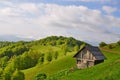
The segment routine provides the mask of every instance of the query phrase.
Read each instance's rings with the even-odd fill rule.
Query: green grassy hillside
[[[64,70],[65,69],[69,69],[74,66],[75,66],[76,62],[74,58],[72,58],[73,54],[70,54],[70,55],[62,57],[57,60],[53,61],[52,62],[41,65],[38,65],[30,69],[24,70],[22,71],[24,72],[26,76],[25,75],[26,79],[27,80],[32,80],[35,74],[41,72],[41,73],[45,73],[49,76],[60,71]],[[30,75],[32,76],[29,76]]]
[[[60,80],[89,80],[87,79],[92,80],[120,80],[120,75],[119,77],[120,71],[120,54],[109,53],[104,51],[103,52],[104,54],[107,58],[104,63],[102,63],[93,67],[82,70],[77,70],[73,72],[71,72],[66,76],[65,76]]]
[[[11,80],[14,74],[18,74],[15,72],[17,72],[21,71],[25,76],[25,80],[33,80],[36,74],[40,73],[44,73],[47,75],[47,79],[45,80],[120,80],[119,73],[120,75],[120,68],[119,70],[120,62],[120,44],[118,43],[107,44],[99,48],[101,49],[103,53],[107,58],[104,62],[93,67],[88,68],[81,70],[76,68],[76,59],[73,58],[73,56],[79,49],[81,47],[86,44],[88,45],[90,45],[82,41],[77,40],[71,37],[68,38],[60,36],[60,37],[55,36],[51,36],[40,40],[27,42],[22,41],[16,42],[0,42],[0,80]]]
[[[53,77],[52,80],[89,80],[87,79],[92,80],[119,80],[120,78],[119,76],[120,72],[119,65],[120,67],[120,54],[105,52],[107,51],[103,51],[104,54],[107,58],[104,63],[99,64],[93,67],[88,68],[86,69],[80,70],[76,69],[73,71],[69,71],[73,66],[74,68],[76,64],[76,60],[73,58],[72,57],[74,53],[71,54],[71,55],[63,57],[56,61],[54,61],[48,64],[38,65],[36,67],[26,70],[22,71],[24,72],[26,76],[26,80],[32,80],[34,76],[34,74],[38,73],[39,72],[43,72],[48,74],[46,75]],[[63,74],[61,74],[62,69],[64,74],[64,70],[66,70],[67,69],[68,70],[68,74],[67,75]],[[29,76],[30,75],[32,76]]]
[[[27,42],[23,41],[15,42],[0,42],[0,78],[3,79],[8,79],[10,80],[13,75],[14,72],[16,72],[16,70],[20,70],[20,71],[24,72],[26,80],[32,80],[35,75],[39,72],[43,72],[48,75],[48,76],[52,74],[60,71],[61,70],[72,67],[75,62],[72,57],[75,52],[79,49],[81,45],[88,44],[82,41],[77,40],[71,37],[67,38],[67,37],[60,36],[60,37],[55,36],[51,36],[46,38],[34,41]],[[63,64],[63,62],[65,63],[67,64]],[[29,76],[30,75],[32,76]]]
[[[120,45],[118,42],[116,43],[107,44],[106,46],[102,47],[101,48],[101,49],[103,53],[107,58],[104,62],[104,63],[99,64],[93,67],[88,68],[86,69],[80,70],[76,70],[72,72],[69,72],[69,74],[61,77],[62,78],[58,78],[55,80],[120,80],[120,75],[119,77],[120,71]]]

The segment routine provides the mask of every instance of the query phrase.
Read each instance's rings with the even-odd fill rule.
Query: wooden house
[[[77,67],[82,69],[85,68],[93,66],[102,62],[104,62],[104,59],[106,59],[104,55],[102,53],[98,47],[90,46],[86,45],[88,46],[85,46],[72,57],[75,57],[77,61]]]

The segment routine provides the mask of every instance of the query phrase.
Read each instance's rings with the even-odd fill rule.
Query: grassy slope
[[[46,63],[42,65],[37,65],[37,66],[30,69],[24,70],[23,72],[25,73],[25,77],[26,79],[24,80],[32,80],[35,74],[39,72],[43,72],[47,74],[48,75],[50,75],[57,72],[61,71],[61,70],[70,68],[74,66],[76,62],[74,58],[72,58],[73,54],[73,53],[70,54],[66,56],[62,56],[64,57],[60,56],[62,57],[57,60],[55,60],[49,63]]]
[[[119,61],[120,63],[120,54],[116,54],[110,53],[103,51],[104,55],[108,58],[105,61],[105,62],[90,68],[82,70],[78,70],[74,72],[73,72],[61,79],[62,80],[87,80],[89,77],[89,80],[101,80],[101,78],[104,78],[111,75],[118,74],[118,72],[120,72],[119,68],[120,64]],[[59,59],[50,63],[41,65],[37,65],[36,67],[26,70],[24,72],[26,76],[26,80],[32,80],[34,75],[39,72],[43,72],[48,74],[46,75],[48,75],[61,71],[61,70],[70,68],[74,66],[75,66],[76,62],[75,62],[76,60],[72,58],[72,57],[74,53],[71,53],[70,55],[62,57]]]
[[[87,79],[92,80],[117,80],[115,79],[120,80],[120,77],[117,75],[120,74],[119,65],[120,67],[120,54],[115,54],[120,52],[120,46],[116,46],[115,48],[111,49],[107,48],[103,48],[103,52],[104,54],[107,58],[104,63],[99,64],[93,67],[82,70],[76,70],[75,72],[71,72],[67,75],[60,79],[60,78],[57,80],[89,80]],[[60,58],[57,60],[55,60],[49,63],[46,63],[42,65],[38,65],[32,68],[25,70],[22,71],[26,74],[25,75],[26,79],[24,80],[32,80],[35,74],[39,72],[43,72],[47,74],[48,75],[50,75],[58,72],[62,70],[70,68],[74,66],[75,66],[76,62],[77,61],[73,58],[71,57],[76,53],[74,52],[72,53],[68,53],[70,54],[66,56],[60,55]],[[43,48],[44,47],[33,47],[33,49],[35,49],[39,50],[39,49],[40,48],[41,52],[42,51],[46,50],[45,49],[45,47]],[[59,52],[60,48],[58,47],[53,47],[54,50],[58,50]],[[108,79],[109,78],[111,79]]]
[[[92,80],[116,80],[114,79],[103,79],[106,77],[111,75],[111,76],[115,74],[117,75],[116,73],[119,72],[118,74],[120,73],[120,68],[119,70],[120,62],[120,54],[116,54],[105,52],[103,52],[107,58],[108,59],[104,61],[106,62],[100,64],[93,67],[82,70],[78,70],[74,72],[69,74],[69,75],[64,77],[62,80],[89,80],[87,79]],[[117,79],[118,80],[120,77],[118,76]]]
[[[8,46],[8,45],[2,47],[0,50],[1,53],[0,53],[2,56],[0,57],[9,56],[9,54],[11,58],[15,59],[17,57],[15,56],[20,56],[15,54],[17,54],[17,52],[21,52],[20,55],[21,55],[24,56],[24,55],[25,54],[20,51],[18,49],[24,46],[30,49],[29,50],[28,52],[26,49],[26,54],[28,53],[30,56],[31,58],[32,54],[38,55],[42,53],[43,55],[44,53],[44,59],[45,57],[44,64],[42,65],[38,65],[32,68],[26,69],[27,70],[22,70],[25,74],[26,80],[32,80],[33,76],[39,72],[44,72],[48,75],[52,74],[64,69],[72,67],[75,62],[72,57],[74,52],[70,52],[74,50],[74,46],[80,46],[82,44],[88,44],[83,42],[73,39],[75,38],[70,37],[70,38],[59,36],[61,37],[52,36],[50,37],[48,37],[37,41],[25,42],[21,41],[19,42],[15,42],[15,43]],[[46,59],[49,53],[51,53],[53,57],[54,56],[56,51],[58,52],[58,58],[57,60],[53,59],[52,62],[48,63],[47,59]],[[67,47],[67,56],[64,55],[65,51],[64,49],[66,49]],[[6,42],[3,43],[6,44]],[[16,57],[14,58],[13,56],[14,56]]]

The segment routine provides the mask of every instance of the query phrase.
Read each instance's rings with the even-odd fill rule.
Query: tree
[[[57,59],[59,54],[57,53],[59,52],[55,51],[54,56],[55,59]]]
[[[11,80],[11,75],[8,71],[8,73],[4,73],[3,76],[3,80]]]
[[[44,60],[44,54],[41,54],[40,59],[39,57],[38,63],[43,64]]]
[[[49,52],[47,56],[47,61],[50,62],[52,61],[52,53]]]
[[[17,68],[16,70],[13,74],[11,78],[11,80],[24,80],[25,78],[25,76],[23,72],[20,72]]]
[[[63,50],[63,54],[66,56],[67,55],[67,51],[68,51],[67,45],[64,44],[64,46],[63,44],[61,49]]]
[[[39,73],[35,75],[34,80],[45,80],[47,77],[48,76],[44,73]]]
[[[0,68],[0,77],[3,73],[3,70],[4,69]]]
[[[35,60],[32,60],[32,59],[28,54],[27,52],[26,54],[22,55],[21,60],[21,69],[27,69],[34,66],[35,65],[37,64],[33,61]]]
[[[13,62],[9,62],[8,65],[4,68],[4,72],[5,74],[8,73],[6,74],[10,73],[11,74],[15,71],[14,64]]]
[[[107,45],[105,42],[102,42],[98,45],[101,47],[103,47]]]
[[[21,59],[22,61],[21,56],[19,56],[17,57],[13,60],[14,65],[13,65],[15,69],[18,68],[16,69],[21,69],[22,65],[21,64]]]
[[[2,67],[4,69],[6,66],[9,59],[8,56],[4,56],[4,57],[0,59],[0,67]]]

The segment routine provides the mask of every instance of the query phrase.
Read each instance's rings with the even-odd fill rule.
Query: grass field
[[[25,75],[26,79],[24,80],[32,80],[35,74],[41,72],[42,73],[46,73],[47,75],[51,75],[60,71],[66,69],[73,67],[76,63],[76,61],[73,57],[73,54],[75,53],[70,53],[70,54],[66,56],[62,56],[57,60],[55,60],[49,63],[46,63],[42,65],[38,65],[32,68],[25,70],[22,71],[26,74]]]
[[[107,59],[104,62],[104,63],[99,64],[93,67],[92,67],[85,69],[81,70],[77,70],[73,72],[69,72],[68,75],[62,75],[62,76],[57,78],[56,80],[89,80],[87,79],[92,80],[119,80],[120,78],[118,75],[120,74],[120,54],[112,53],[104,51],[103,52]],[[45,73],[49,76],[56,73],[60,72],[62,70],[66,69],[70,69],[70,68],[75,66],[76,65],[76,61],[72,56],[76,53],[70,53],[70,54],[66,56],[62,56],[57,60],[55,60],[49,63],[46,63],[42,65],[37,65],[37,66],[30,69],[25,70],[23,71],[25,74],[26,79],[24,80],[32,80],[35,74],[39,72],[44,73]]]
[[[104,63],[102,63],[93,67],[82,70],[78,70],[69,74],[69,75],[63,77],[61,80],[89,80],[87,79],[92,80],[120,80],[120,75],[119,77],[120,71],[120,54],[116,54],[105,52],[103,51],[104,54],[107,58]]]
[[[19,42],[9,45],[5,42],[3,44],[7,46],[1,48],[1,63],[1,75],[0,80],[4,80],[2,79],[5,78],[9,75],[5,76],[2,76],[8,71],[10,72],[9,79],[12,77],[14,71],[17,68],[22,71],[25,75],[25,80],[33,80],[36,74],[40,73],[44,73],[47,75],[47,79],[45,80],[120,80],[120,75],[119,77],[120,71],[120,43],[117,42],[117,43],[106,44],[105,46],[101,46],[101,48],[100,48],[107,59],[102,63],[89,68],[83,69],[77,69],[76,64],[76,59],[72,57],[77,52],[79,48],[83,47],[86,43],[73,39],[75,38],[56,37],[49,37],[41,40],[29,42]],[[56,57],[57,55],[57,59]]]

